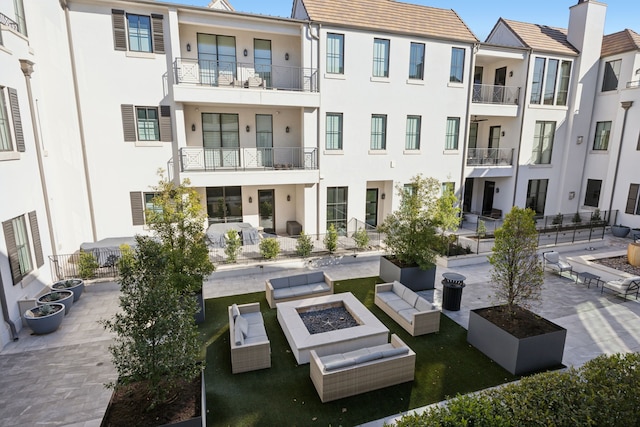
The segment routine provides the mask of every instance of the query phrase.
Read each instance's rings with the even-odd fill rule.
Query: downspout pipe
[[[14,323],[10,318],[8,310],[7,300],[3,283],[1,275],[0,276],[0,302],[2,309],[4,321],[9,325],[11,333],[11,337],[13,341],[18,341],[19,337],[16,327]]]
[[[622,150],[623,141],[627,119],[628,109],[633,105],[633,101],[625,101],[621,102],[621,106],[624,110],[624,113],[619,145],[618,150],[615,169],[614,171],[611,194],[608,212],[610,217],[612,209],[613,201],[618,173]]]
[[[65,0],[60,0],[60,4],[64,11],[68,44],[71,65],[71,69],[77,118],[80,137],[80,141],[82,156],[83,168],[88,202],[92,236],[93,242],[97,241],[97,236],[95,216],[91,182],[88,164],[88,159],[86,145],[86,139],[84,129],[82,112],[80,106],[80,99],[76,63],[71,28],[68,2]]]

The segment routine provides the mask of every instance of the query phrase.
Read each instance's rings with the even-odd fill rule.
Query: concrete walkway
[[[102,385],[117,378],[107,347],[113,338],[97,322],[111,316],[118,311],[118,285],[113,283],[95,283],[87,286],[81,299],[76,303],[57,332],[44,336],[33,336],[27,327],[21,331],[19,340],[9,344],[0,352],[0,425],[5,426],[99,426],[112,393]],[[590,288],[569,278],[546,271],[542,300],[534,311],[568,329],[563,364],[579,366],[598,355],[622,352],[640,351],[640,304],[634,300],[625,301],[592,285]],[[321,260],[308,263],[297,261],[270,263],[264,267],[248,266],[237,268],[221,268],[204,283],[204,297],[209,298],[263,291],[265,279],[290,275],[308,270],[323,269],[333,280],[378,276],[378,257],[362,255],[335,260]],[[470,309],[492,305],[489,264],[483,263],[454,269],[437,267],[437,277],[449,270],[467,276],[460,312],[443,312],[466,329]],[[613,273],[590,263],[590,257],[604,257],[625,253],[629,239],[618,239],[608,236],[604,244],[590,251],[585,248],[557,248],[572,264],[575,270],[592,272],[608,280],[616,277]],[[442,286],[438,283],[435,290],[421,292],[422,296],[441,305]],[[373,421],[366,426],[380,426],[395,419],[395,415],[386,419]]]

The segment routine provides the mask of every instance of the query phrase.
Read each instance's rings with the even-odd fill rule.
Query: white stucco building
[[[399,205],[396,190],[420,172],[453,187],[466,213],[504,215],[513,205],[533,207],[539,215],[618,210],[613,221],[640,228],[640,180],[634,170],[639,161],[640,137],[640,36],[631,30],[603,36],[606,4],[584,0],[571,7],[567,30],[500,18],[486,41],[481,43],[454,11],[383,0],[348,2],[333,0],[294,0],[291,19],[235,12],[227,0],[212,1],[207,9],[145,0],[31,2],[0,0],[0,223],[0,296],[4,321],[0,330],[2,346],[21,328],[21,302],[35,298],[52,279],[50,256],[76,252],[81,243],[147,232],[144,216],[161,168],[174,180],[188,179],[200,194],[210,222],[246,222],[272,233],[287,233],[287,221],[297,221],[307,233],[324,233],[330,223],[342,230],[352,218],[375,227]]]

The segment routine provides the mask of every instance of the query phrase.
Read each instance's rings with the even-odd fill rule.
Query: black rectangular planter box
[[[421,270],[418,266],[404,267],[399,267],[389,260],[384,256],[380,256],[380,263],[379,277],[387,283],[398,281],[413,291],[417,291],[434,289],[435,282],[436,266],[428,270]]]
[[[558,329],[549,333],[523,338],[517,338],[486,319],[480,315],[485,308],[470,311],[467,341],[472,345],[512,374],[519,375],[543,370],[561,365],[566,337],[566,329],[559,326],[545,319],[539,319],[554,326]]]

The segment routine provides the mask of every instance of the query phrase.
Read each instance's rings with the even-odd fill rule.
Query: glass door
[[[200,84],[216,86],[234,84],[236,77],[236,58],[235,37],[229,36],[221,36],[210,34],[204,34],[198,33],[197,37],[198,51],[198,62],[200,73]]]
[[[236,167],[240,166],[239,146],[239,123],[238,114],[208,113],[202,113],[203,146],[205,150],[205,169],[214,169],[220,167]]]
[[[258,166],[267,167],[273,167],[273,124],[272,115],[256,114],[256,134],[257,160]]]
[[[272,88],[272,68],[271,70],[272,61],[271,40],[254,39],[254,63],[256,75],[263,79],[265,88]]]
[[[259,226],[263,228],[265,233],[275,234],[275,214],[274,189],[268,190],[258,190],[259,214]]]
[[[377,227],[378,207],[378,189],[367,189],[366,192],[365,220],[367,224],[373,227]]]

